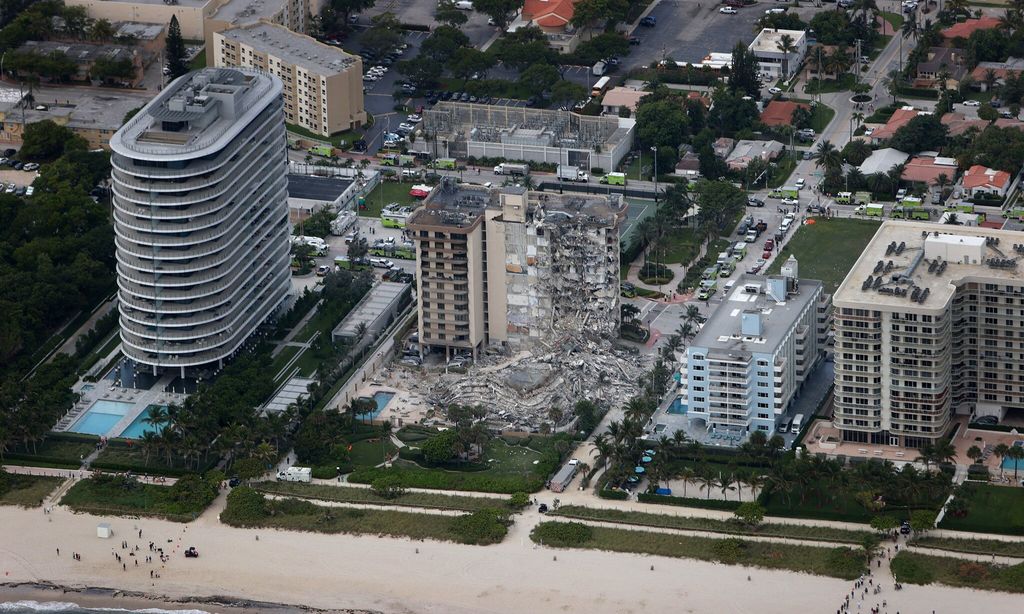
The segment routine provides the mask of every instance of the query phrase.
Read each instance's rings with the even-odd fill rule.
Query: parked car
[[[38,169],[40,164],[32,162],[29,162],[24,165],[23,170],[28,171],[33,171]]]
[[[32,186],[27,186],[25,196],[32,196],[34,193],[34,187]]]
[[[981,103],[977,100],[967,100],[962,103],[964,106],[971,107],[979,107]]]
[[[640,45],[642,40],[638,37],[634,36],[630,36],[628,40],[629,45],[636,46]]]
[[[737,9],[730,6],[724,6],[719,9],[720,14],[726,14],[733,15],[738,14]]]
[[[794,206],[799,204],[799,203],[798,199],[790,198],[784,198],[780,201],[783,205]]]
[[[657,23],[656,17],[649,15],[640,20],[639,25],[646,27],[654,27]]]
[[[754,207],[765,207],[765,202],[758,198],[754,197],[750,197],[748,200],[748,205]]]
[[[795,182],[795,186],[798,188],[802,188],[804,187],[806,182],[804,178],[800,177],[802,178],[798,178]]]

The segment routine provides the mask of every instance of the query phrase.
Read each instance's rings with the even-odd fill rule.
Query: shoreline
[[[101,609],[145,610],[157,609],[185,613],[206,612],[212,614],[297,614],[304,613],[327,614],[382,614],[376,611],[348,609],[329,610],[300,605],[259,601],[227,596],[217,595],[176,598],[166,595],[107,587],[77,587],[48,582],[1,582],[0,587],[0,603],[31,601],[42,603],[72,603],[82,608]]]

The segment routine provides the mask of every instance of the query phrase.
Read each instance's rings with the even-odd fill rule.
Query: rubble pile
[[[599,343],[590,342],[576,345],[569,344],[567,349],[538,354],[524,352],[511,359],[503,358],[501,363],[485,357],[465,374],[440,374],[428,390],[428,402],[443,407],[453,404],[480,406],[487,411],[486,421],[496,430],[537,431],[542,423],[550,421],[548,414],[552,406],[561,409],[564,416],[561,425],[571,420],[572,408],[578,400],[589,399],[617,408],[639,393],[637,381],[648,367],[641,356],[612,348],[609,342]]]

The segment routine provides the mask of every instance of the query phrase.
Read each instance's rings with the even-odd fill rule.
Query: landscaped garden
[[[748,541],[733,537],[718,539],[603,527],[594,527],[575,522],[542,522],[531,532],[531,539],[535,542],[549,547],[582,548],[694,559],[733,565],[740,565],[789,570],[850,580],[859,577],[866,569],[866,556],[862,549],[843,547],[826,548],[759,541]]]
[[[928,548],[985,555],[992,555],[1024,558],[1024,542],[993,539],[973,539],[941,537],[925,535],[913,539],[912,543],[914,547]]]
[[[408,492],[387,496],[377,493],[379,489],[337,485],[308,484],[292,482],[260,482],[252,484],[252,488],[263,493],[315,500],[349,503],[369,504],[475,512],[482,509],[500,509],[509,507],[509,500],[492,497],[463,496],[440,493]]]
[[[958,490],[957,499],[963,499],[966,504],[965,514],[960,515],[946,514],[939,526],[944,529],[989,533],[1024,535],[1024,489],[1019,488],[986,484],[966,483]]]

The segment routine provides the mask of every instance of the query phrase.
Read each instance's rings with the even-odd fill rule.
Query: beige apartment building
[[[948,435],[953,415],[992,416],[1001,421],[1009,413],[1024,410],[1024,275],[1018,265],[1024,258],[1024,233],[1010,231],[887,220],[880,228],[835,295],[835,423],[845,441],[916,448]]]
[[[310,37],[295,32],[267,21],[213,33],[212,63],[217,67],[249,67],[264,70],[280,78],[284,84],[284,96],[286,121],[326,137],[361,125],[366,121],[362,84],[362,60],[335,47],[323,44]]]
[[[441,349],[448,355],[463,351],[476,354],[485,347],[496,344],[515,350],[528,348],[539,342],[557,344],[559,340],[582,332],[597,337],[617,337],[619,322],[619,229],[625,219],[626,206],[620,195],[584,195],[532,192],[520,187],[492,188],[446,181],[432,191],[424,206],[415,211],[406,225],[417,245],[418,315],[421,348]]]
[[[96,19],[105,19],[112,22],[133,22],[153,24],[168,25],[173,15],[177,17],[184,39],[198,41],[203,39],[204,20],[212,16],[220,1],[216,0],[139,0],[132,1],[117,0],[64,0],[67,6],[80,6],[85,8],[89,17]]]

